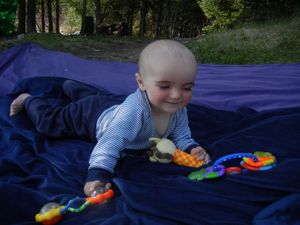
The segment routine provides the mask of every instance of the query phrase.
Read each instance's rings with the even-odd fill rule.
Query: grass
[[[300,13],[291,18],[265,22],[266,23],[256,23],[244,24],[232,29],[215,32],[204,35],[198,38],[179,40],[190,48],[194,52],[199,63],[232,64],[254,64],[277,63],[287,63],[300,62]],[[40,45],[51,50],[57,50],[71,53],[86,58],[135,62],[140,51],[149,41],[149,39],[132,37],[118,37],[108,36],[110,37],[91,35],[93,36],[65,36],[53,34],[26,34],[23,39],[12,39],[0,42],[0,51],[21,43],[30,42]]]
[[[94,48],[99,48],[108,43],[122,43],[128,41],[134,40],[134,38],[120,38],[113,36],[105,36],[89,35],[91,36],[72,35],[68,36],[58,35],[54,33],[29,33],[24,35],[24,38],[18,39],[9,39],[6,41],[0,42],[0,51],[2,51],[17,44],[23,44],[21,43],[31,42],[42,46],[49,49],[58,50],[62,50],[66,48],[78,47],[83,48],[81,47]]]
[[[250,64],[287,63],[300,62],[300,17],[299,14],[291,18],[267,22],[265,23],[245,24],[237,28],[211,33],[196,41],[188,44],[196,56],[198,62],[205,63],[228,64]]]

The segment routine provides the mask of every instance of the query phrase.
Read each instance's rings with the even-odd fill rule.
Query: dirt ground
[[[129,41],[128,40],[124,41],[118,41],[106,42],[100,47],[79,47],[66,49],[64,50],[73,54],[84,58],[102,60],[108,60],[126,62],[131,62],[136,63],[139,55],[143,48],[154,40],[133,40]],[[175,39],[183,44],[187,44],[189,42],[197,40],[195,39],[181,39]]]
[[[119,61],[128,62],[137,62],[137,61],[139,54],[144,47],[152,41],[146,40],[148,41],[144,40],[142,41],[136,41],[116,42],[106,43],[100,48],[82,48],[78,49],[78,48],[74,51],[72,51],[73,54],[86,58],[92,59],[105,60]]]
[[[19,36],[11,38],[4,40],[0,40],[0,50],[2,51],[6,49],[15,45],[24,43],[29,41],[51,50],[62,51],[68,53],[88,59],[105,60],[127,62],[131,62],[136,63],[139,55],[142,49],[151,42],[154,40],[152,39],[142,39],[120,38],[106,38],[98,42],[97,39],[86,39],[86,42],[84,38],[78,40],[74,42],[70,41],[67,36],[66,39],[62,38],[55,40],[56,36],[55,35],[53,40],[49,41],[49,37],[45,36],[25,36],[23,35],[20,39]],[[174,40],[176,40],[182,43],[182,44],[186,44],[190,42],[197,41],[197,38],[178,38]]]

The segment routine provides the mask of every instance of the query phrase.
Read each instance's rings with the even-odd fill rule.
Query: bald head
[[[197,62],[192,52],[186,47],[178,42],[171,40],[158,40],[151,43],[143,49],[140,55],[139,60],[139,72],[141,76],[145,77],[154,74],[163,70],[165,66],[170,65],[183,65],[189,67],[190,70],[194,70],[196,73],[196,66]]]

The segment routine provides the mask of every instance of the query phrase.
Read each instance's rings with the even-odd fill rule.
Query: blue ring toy
[[[254,154],[248,153],[236,153],[228,155],[222,157],[216,161],[213,165],[214,170],[217,171],[218,169],[219,164],[221,164],[229,160],[239,158],[247,157],[248,158],[252,158],[256,163],[258,160],[258,159]]]
[[[188,178],[192,180],[196,180],[211,179],[223,176],[225,173],[226,169],[224,165],[221,164],[225,162],[228,160],[240,158],[250,158],[255,162],[259,162],[259,158],[260,157],[255,154],[247,153],[236,153],[228,155],[222,157],[215,162],[212,166],[205,168],[203,168],[199,171],[195,171],[191,173],[188,177]],[[249,165],[243,160],[240,164],[244,169],[238,172],[239,173],[244,172],[248,170],[259,171],[267,170],[272,168],[276,165],[275,164],[267,165],[268,166],[257,167],[253,168]]]
[[[203,174],[204,178],[209,179],[211,179],[219,177],[224,175],[225,173],[225,166],[223,165],[219,165],[218,164],[217,169],[214,167],[207,167],[206,169],[206,173]]]

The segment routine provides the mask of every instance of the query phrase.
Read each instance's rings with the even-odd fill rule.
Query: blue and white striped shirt
[[[113,174],[114,172],[114,168],[120,156],[121,150],[128,149],[138,150],[150,148],[149,137],[158,137],[154,125],[151,115],[151,107],[146,93],[138,89],[135,92],[128,96],[122,104],[113,106],[104,111],[97,120],[96,133],[97,143],[91,155],[89,163],[90,163],[89,170],[98,169],[103,169]],[[184,108],[171,115],[167,130],[163,137],[171,139],[179,149],[185,150],[191,146],[197,146],[198,144],[191,137],[191,133],[188,124],[187,108]]]

